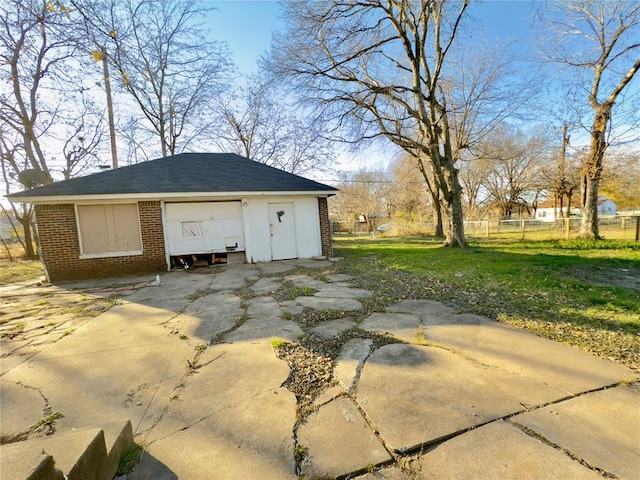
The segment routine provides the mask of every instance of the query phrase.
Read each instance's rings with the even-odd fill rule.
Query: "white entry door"
[[[269,217],[271,240],[271,246],[272,260],[279,260],[297,258],[297,253],[293,203],[274,203],[269,205]]]

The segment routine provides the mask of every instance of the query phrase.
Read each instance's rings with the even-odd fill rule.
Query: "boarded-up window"
[[[202,222],[181,222],[182,230],[182,237],[199,237],[203,236],[202,226]]]
[[[83,255],[119,254],[142,254],[142,247],[137,204],[115,204],[111,205],[78,205],[77,210],[81,244],[81,251]]]

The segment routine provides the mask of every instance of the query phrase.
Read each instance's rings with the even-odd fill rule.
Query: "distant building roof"
[[[250,192],[325,192],[329,195],[337,193],[337,189],[254,161],[238,155],[229,153],[183,153],[175,155],[120,168],[71,179],[9,195],[8,198],[15,201],[43,201],[47,198],[59,196],[86,196],[144,194]]]

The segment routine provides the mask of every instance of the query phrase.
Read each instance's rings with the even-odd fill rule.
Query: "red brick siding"
[[[322,255],[329,257],[333,256],[333,252],[331,234],[327,198],[322,198],[318,198],[318,203],[320,224]]]
[[[74,204],[52,205],[36,205],[36,217],[41,253],[51,282],[141,274],[158,272],[166,270],[166,264],[161,206],[160,201],[138,202],[139,217],[142,235],[143,254],[139,255],[88,259],[79,259],[80,251]]]

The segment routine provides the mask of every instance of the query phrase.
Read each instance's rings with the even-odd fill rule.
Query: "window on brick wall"
[[[81,254],[81,258],[87,258],[132,255],[142,255],[142,245],[140,224],[137,204],[76,205]]]

